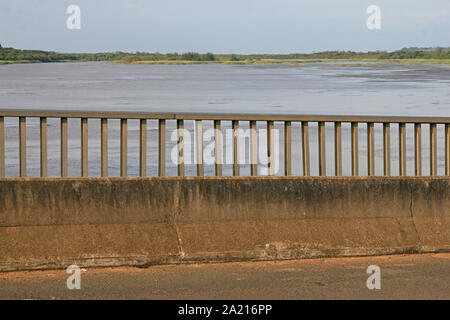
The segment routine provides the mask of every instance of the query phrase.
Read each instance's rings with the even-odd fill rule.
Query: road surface
[[[275,262],[251,262],[210,264],[155,266],[144,268],[123,267],[117,268],[89,268],[81,272],[81,289],[68,290],[66,282],[69,275],[63,270],[0,273],[0,299],[257,299],[440,299],[450,299],[450,254],[425,254],[419,255],[317,259]],[[381,289],[368,290],[366,283],[368,277],[367,268],[372,265],[380,266]]]

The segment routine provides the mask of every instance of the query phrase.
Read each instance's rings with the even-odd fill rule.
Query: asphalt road
[[[450,254],[425,254],[421,255],[405,255],[374,257],[316,259],[276,262],[257,262],[187,265],[154,266],[147,268],[133,268],[129,267],[88,269],[81,272],[81,289],[68,290],[66,283],[69,274],[62,270],[0,273],[0,299],[448,299],[450,299]],[[381,289],[369,290],[366,285],[367,278],[371,275],[366,272],[370,265],[380,266],[381,278]]]

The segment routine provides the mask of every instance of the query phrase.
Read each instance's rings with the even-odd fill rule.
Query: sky
[[[350,50],[357,51],[386,50],[391,51],[407,47],[432,47],[437,46],[450,47],[450,0],[237,0],[0,0],[0,44],[5,47],[71,52],[141,51],[166,53],[191,51],[221,53],[305,53],[332,50]],[[81,29],[68,30],[66,22],[70,15],[65,12],[70,5],[78,5],[81,11]],[[367,28],[366,22],[370,15],[366,11],[370,5],[379,6],[381,14],[381,30],[371,30]]]

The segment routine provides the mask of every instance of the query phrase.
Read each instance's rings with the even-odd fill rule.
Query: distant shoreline
[[[244,65],[259,64],[283,64],[302,65],[308,63],[341,63],[347,66],[358,66],[365,63],[425,64],[435,64],[450,65],[450,48],[438,48],[424,49],[414,48],[410,49],[406,48],[401,50],[391,52],[381,51],[358,52],[350,51],[329,51],[310,53],[272,54],[221,54],[189,52],[183,53],[159,53],[137,52],[133,53],[116,51],[117,52],[91,53],[60,53],[51,51],[31,50],[23,50],[12,48],[5,48],[0,45],[0,64],[25,63],[41,62],[45,63],[54,62],[78,62],[99,61],[116,63],[139,64],[164,64],[169,65],[202,64]]]
[[[433,64],[450,65],[450,59],[388,59],[384,60],[372,59],[261,59],[263,60],[241,61],[207,61],[209,62],[201,61],[135,61],[128,64],[162,64],[173,65],[196,64],[209,64],[232,65],[241,65],[264,64],[281,64],[300,65],[314,63],[341,63],[342,66],[364,66],[365,63],[381,63],[404,64]],[[110,61],[116,63],[124,63],[121,61]]]
[[[94,62],[103,62],[142,65],[190,65],[197,64],[220,65],[254,65],[258,64],[271,65],[281,64],[285,65],[300,66],[313,63],[334,63],[341,66],[352,67],[358,67],[363,66],[368,63],[375,63],[400,64],[404,65],[413,64],[427,64],[450,65],[450,59],[262,59],[258,60],[230,61],[203,61],[181,60],[159,60],[155,61],[151,60],[136,61],[128,62],[120,60],[101,61],[83,60],[68,60],[44,62],[33,60],[0,60],[0,65],[17,64],[51,63],[71,63]]]

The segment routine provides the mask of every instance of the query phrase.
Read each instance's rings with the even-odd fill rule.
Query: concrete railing
[[[146,113],[61,111],[39,110],[0,110],[0,177],[5,177],[5,117],[18,117],[19,165],[19,177],[27,176],[27,137],[27,118],[40,118],[40,176],[46,178],[48,157],[47,138],[47,118],[60,118],[60,177],[68,177],[68,118],[79,118],[81,122],[81,177],[88,177],[88,119],[100,119],[101,144],[100,175],[104,177],[108,175],[108,119],[120,119],[120,176],[127,176],[127,120],[132,119],[140,119],[139,132],[139,176],[147,176],[147,120],[152,119],[158,121],[158,176],[166,176],[166,121],[176,121],[177,143],[177,157],[172,160],[176,163],[178,176],[185,176],[185,121],[194,121],[195,140],[194,145],[196,164],[196,175],[204,176],[203,122],[213,121],[214,133],[214,176],[222,176],[223,155],[222,122],[231,120],[232,139],[230,139],[232,154],[232,176],[241,176],[240,147],[240,125],[246,125],[249,141],[250,175],[258,176],[258,141],[266,140],[264,147],[267,151],[267,174],[272,176],[276,173],[274,169],[275,158],[283,158],[284,168],[282,175],[292,176],[292,125],[298,122],[301,126],[301,148],[302,176],[311,176],[311,166],[317,166],[319,176],[327,176],[326,144],[326,126],[334,128],[334,176],[343,176],[342,124],[349,123],[351,127],[350,143],[351,147],[351,176],[360,176],[359,164],[360,148],[358,140],[359,124],[365,124],[367,131],[366,155],[367,161],[367,176],[375,176],[375,124],[382,126],[383,158],[383,176],[391,176],[391,124],[398,124],[398,176],[407,176],[407,147],[406,126],[414,126],[414,174],[414,176],[422,176],[422,127],[426,124],[429,128],[429,176],[438,176],[438,149],[442,148],[445,161],[444,176],[450,176],[450,117],[398,117],[362,116],[287,115],[223,114],[188,113]],[[310,153],[309,123],[317,123],[318,131],[317,147],[318,151],[317,161],[312,161]],[[275,153],[274,123],[278,124],[283,133],[283,155]],[[438,145],[438,137],[437,128],[442,126],[444,130],[443,145]],[[257,134],[257,124],[266,128],[266,137]]]

